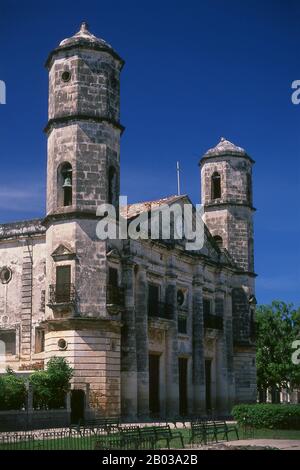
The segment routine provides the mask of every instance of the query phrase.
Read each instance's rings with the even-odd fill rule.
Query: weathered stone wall
[[[212,198],[212,193],[211,178],[214,172],[220,173],[221,178],[221,197],[215,201],[215,204],[230,203],[251,205],[252,203],[248,196],[248,180],[247,175],[252,176],[252,164],[248,157],[236,156],[224,155],[226,156],[213,157],[213,156],[203,162],[201,170],[201,200],[204,205],[213,203]]]
[[[44,320],[45,308],[45,240],[42,234],[33,234],[30,238],[26,236],[17,238],[11,237],[14,229],[12,225],[11,232],[6,233],[6,238],[0,239],[0,270],[5,266],[11,270],[11,280],[7,283],[0,282],[0,330],[14,330],[16,333],[16,354],[8,356],[6,362],[15,368],[18,369],[22,363],[30,362],[34,362],[39,359],[39,355],[35,355],[35,329]]]
[[[175,249],[170,250],[162,245],[145,242],[131,241],[126,247],[126,253],[130,260],[130,266],[126,268],[120,264],[122,283],[128,290],[128,309],[122,318],[123,325],[121,358],[123,414],[132,419],[137,415],[142,418],[149,411],[149,373],[148,369],[149,353],[158,355],[160,363],[160,416],[167,416],[178,413],[179,402],[178,357],[185,357],[188,362],[187,392],[189,397],[188,404],[188,413],[205,414],[205,375],[204,360],[209,357],[212,361],[212,402],[214,409],[227,414],[235,398],[232,331],[231,290],[228,286],[231,282],[231,276],[224,270],[221,275],[217,264],[209,266],[200,261],[198,257]],[[174,319],[148,317],[148,283],[157,284],[160,288],[160,301],[175,304]],[[224,329],[217,332],[204,329],[202,304],[204,295],[212,298],[212,313],[222,316],[224,320]],[[185,334],[177,331],[177,319],[181,314],[187,317],[187,330]],[[185,301],[181,307],[177,305],[177,290],[184,292]],[[111,242],[111,250],[115,246],[119,248],[118,243]],[[129,333],[135,330],[136,335]]]
[[[48,139],[47,194],[47,213],[50,214],[54,212],[67,213],[71,210],[90,211],[96,212],[97,207],[108,201],[108,173],[111,166],[115,168],[117,176],[117,193],[119,193],[119,146],[120,130],[113,127],[109,124],[103,123],[80,122],[75,120],[73,124],[65,125],[59,124],[50,133]],[[71,206],[64,207],[60,205],[58,194],[60,190],[58,174],[61,165],[66,162],[72,165],[73,200]]]
[[[116,205],[119,194],[119,155],[121,127],[119,123],[119,77],[122,61],[113,53],[108,53],[101,48],[93,49],[90,42],[79,48],[73,43],[71,48],[54,50],[49,63],[49,120],[47,128],[48,136],[47,197],[47,231],[46,240],[47,262],[47,282],[51,285],[56,285],[56,271],[58,266],[71,266],[71,282],[75,297],[64,307],[52,302],[47,308],[47,329],[45,355],[47,359],[57,353],[60,336],[66,337],[67,347],[59,353],[69,360],[75,371],[72,387],[85,389],[88,384],[90,388],[89,398],[91,406],[106,415],[120,414],[120,315],[107,310],[107,243],[97,238],[95,212],[100,204],[107,203],[112,191],[111,166],[114,170],[113,199]],[[63,207],[61,169],[64,161],[72,165],[72,204]],[[65,74],[70,73],[66,81]]]
[[[104,117],[118,122],[120,109],[119,82],[121,63],[109,54],[103,51],[84,50],[75,48],[68,53],[61,51],[57,53],[49,72],[49,119],[65,116],[69,116],[74,113],[87,115],[97,117]],[[61,80],[63,71],[69,71],[71,75],[68,81]]]
[[[255,347],[253,346],[248,348],[235,348],[234,355],[234,364],[235,376],[236,394],[235,403],[247,403],[256,402],[257,395],[256,374],[255,351]]]
[[[46,360],[53,356],[63,357],[67,359],[70,364],[74,369],[74,376],[72,380],[72,388],[86,390],[86,385],[89,384],[89,406],[104,415],[112,416],[120,414],[120,329],[119,325],[113,325],[107,322],[96,323],[78,320],[73,326],[79,329],[71,329],[71,324],[65,323],[51,325],[46,336],[46,351],[45,356]],[[61,339],[65,339],[66,347],[62,350],[57,342]]]

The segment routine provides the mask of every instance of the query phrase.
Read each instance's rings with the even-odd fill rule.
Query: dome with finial
[[[106,51],[108,52],[123,64],[124,62],[122,58],[118,55],[111,45],[101,38],[97,37],[89,31],[89,27],[87,22],[82,22],[79,31],[74,35],[61,41],[59,45],[55,50],[51,52],[47,60],[46,64],[47,68],[51,62],[52,55],[64,49],[69,49],[74,47],[91,49],[95,50]]]
[[[214,156],[225,155],[234,155],[247,156],[247,154],[245,150],[241,147],[237,146],[228,140],[223,137],[222,136],[218,144],[214,147],[209,149],[204,155],[204,157]]]
[[[60,42],[59,47],[74,45],[85,42],[100,45],[107,48],[112,49],[111,44],[110,46],[107,42],[100,38],[98,38],[89,31],[89,26],[87,22],[82,22],[80,28],[80,29],[76,34],[69,38],[67,38]]]

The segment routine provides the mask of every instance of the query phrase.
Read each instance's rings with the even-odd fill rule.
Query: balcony
[[[71,307],[75,306],[76,297],[76,293],[74,284],[69,283],[68,284],[50,285],[49,288],[49,302],[48,304],[50,308],[55,309]]]
[[[107,304],[108,306],[123,307],[124,305],[124,289],[120,287],[108,284],[107,287]]]
[[[172,315],[173,311],[172,305],[166,303],[160,302],[150,302],[148,305],[148,316],[152,318],[157,318],[172,319]]]
[[[212,314],[204,314],[204,328],[207,328],[219,330],[223,330],[223,318],[220,316]]]

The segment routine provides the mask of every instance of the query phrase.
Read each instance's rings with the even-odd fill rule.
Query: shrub
[[[243,405],[238,405],[233,407],[232,412],[233,417],[239,424],[244,425],[252,426],[256,428],[283,429],[300,429],[300,405],[278,404],[245,404]]]
[[[47,408],[52,409],[64,407],[65,396],[69,389],[69,383],[73,374],[73,370],[64,358],[54,357],[48,361],[46,370],[34,372],[30,377],[30,382],[33,389],[33,408]]]
[[[0,411],[9,410],[18,410],[25,406],[27,394],[27,392],[24,378],[17,376],[12,370],[8,368],[5,375],[0,376]]]
[[[46,371],[39,371],[33,373],[30,377],[30,383],[32,387],[33,393],[33,408],[37,409],[40,408],[46,408],[51,400],[51,388],[49,383],[49,379],[48,375]]]

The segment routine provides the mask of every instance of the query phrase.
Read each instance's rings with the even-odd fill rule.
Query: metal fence
[[[158,440],[154,429],[158,430],[160,425],[142,428],[129,426],[125,426],[121,428],[112,428],[108,430],[97,428],[87,428],[83,427],[77,430],[73,428],[72,429],[44,431],[33,431],[14,433],[0,433],[0,451],[3,450],[111,450],[115,449],[132,450],[142,449],[149,450],[156,448]]]
[[[86,429],[80,433],[73,430],[38,432],[10,433],[0,434],[0,451],[3,450],[94,450],[97,440],[103,435],[103,431],[99,430],[92,430]]]

